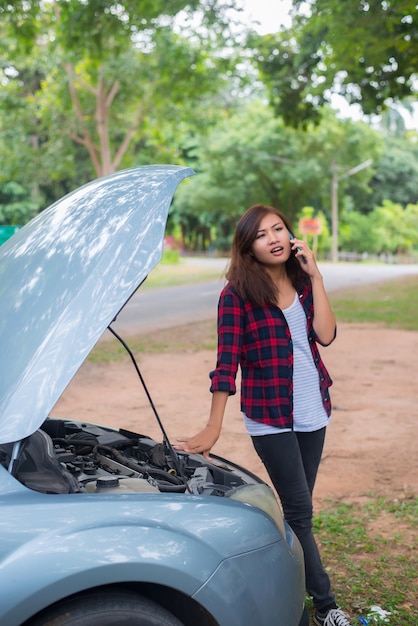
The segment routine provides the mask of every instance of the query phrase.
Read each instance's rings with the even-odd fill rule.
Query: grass
[[[329,297],[338,321],[351,323],[367,323],[378,324],[390,328],[418,331],[418,275],[414,275],[403,278],[331,293]]]
[[[393,626],[414,626],[418,625],[417,547],[418,498],[395,500],[377,498],[371,494],[368,502],[360,506],[330,502],[314,519],[315,533],[320,544],[325,566],[332,572],[333,587],[337,597],[346,610],[356,616],[352,624],[360,626],[359,615],[366,615],[371,605],[378,605],[390,612],[389,623]],[[350,323],[378,324],[384,327],[418,331],[418,275],[333,293],[330,299],[338,320]],[[135,354],[195,351],[205,349],[216,350],[216,320],[160,331],[154,334],[129,338],[129,345]],[[91,354],[90,359],[103,362],[128,358],[118,342],[112,340],[98,345]],[[162,285],[170,273],[169,284],[173,284],[172,268],[163,267],[160,274],[152,276],[151,286]],[[184,267],[175,270],[179,283],[190,282]],[[197,275],[192,272],[192,283]]]
[[[212,320],[178,327],[160,330],[156,333],[130,337],[127,343],[137,358],[142,354],[148,354],[155,353],[159,354],[185,352],[196,352],[202,350],[215,350],[217,345],[216,328],[216,320]],[[112,339],[98,343],[88,357],[89,361],[104,363],[114,361],[121,361],[129,358],[125,350],[116,339]]]
[[[319,543],[324,564],[332,573],[333,587],[337,597],[347,611],[356,616],[366,615],[372,605],[377,605],[390,612],[389,623],[395,626],[414,626],[418,623],[417,576],[418,566],[417,549],[418,497],[403,500],[376,498],[371,493],[369,501],[361,506],[337,503],[331,503],[314,518],[314,530]],[[355,617],[352,624],[361,624],[359,617]]]
[[[174,263],[165,263],[164,259],[150,272],[141,289],[145,289],[168,286],[174,286],[184,284],[192,284],[202,282],[202,280],[218,279],[225,273],[218,267],[214,267],[209,264],[193,264],[193,258],[185,259],[180,257],[178,261]],[[227,260],[225,258],[225,268],[227,264]],[[219,266],[222,266],[222,262],[220,262]]]

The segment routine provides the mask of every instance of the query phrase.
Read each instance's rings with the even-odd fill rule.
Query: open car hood
[[[191,169],[178,166],[157,165],[134,168],[98,179],[71,193],[45,210],[18,232],[0,248],[0,443],[14,442],[30,435],[39,428],[86,357],[105,330],[161,257],[168,210],[175,190],[180,181],[194,173]]]

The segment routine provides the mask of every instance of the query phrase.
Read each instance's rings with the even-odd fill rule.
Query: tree
[[[416,203],[418,199],[418,146],[414,135],[410,138],[406,135],[402,137],[385,137],[381,159],[375,165],[375,170],[370,185],[372,191],[369,202],[374,207],[383,204],[384,200],[390,200],[403,206]]]
[[[13,182],[10,182],[0,185],[0,224],[17,226],[25,224],[28,221],[36,214],[37,209],[37,205],[32,202],[27,191],[27,190],[17,183]]]
[[[410,204],[404,207],[397,203],[386,200],[367,215],[353,211],[346,213],[340,231],[340,243],[343,250],[364,253],[375,254],[386,253],[394,254],[401,253],[408,253],[418,246],[418,204]]]
[[[415,0],[302,0],[294,0],[293,23],[291,28],[272,35],[251,38],[250,43],[254,50],[254,58],[267,85],[277,112],[290,124],[302,124],[319,119],[320,110],[324,103],[329,102],[333,91],[342,94],[351,103],[359,103],[365,114],[381,113],[388,102],[399,101],[417,93],[416,86],[418,49],[418,33],[416,4]]]
[[[365,215],[356,211],[345,212],[343,221],[340,225],[339,234],[339,245],[342,251],[362,253],[376,254],[382,251],[384,247],[385,238],[384,233],[376,229],[376,225],[372,215],[374,214]]]
[[[381,206],[376,207],[371,217],[373,232],[376,232],[382,243],[381,251],[392,253],[396,253],[409,251],[418,244],[418,233],[417,229],[418,221],[418,205],[410,205],[405,209],[399,204],[385,200]]]
[[[2,80],[4,92],[2,103],[3,117],[0,129],[3,138],[7,137],[6,119],[13,109],[18,122],[13,144],[8,143],[8,151],[15,154],[9,160],[7,176],[12,179],[17,171],[22,176],[20,155],[23,144],[29,156],[27,161],[36,164],[36,171],[53,175],[48,166],[56,164],[56,176],[77,176],[78,183],[110,173],[120,168],[147,161],[147,151],[158,146],[169,123],[181,130],[181,121],[190,118],[203,125],[208,123],[207,114],[199,105],[206,95],[215,93],[231,66],[227,55],[218,53],[221,42],[225,42],[226,35],[222,4],[216,1],[182,0],[146,0],[139,2],[132,0],[122,3],[93,0],[49,1],[29,1],[14,3],[0,1],[1,27]],[[173,17],[184,11],[185,36],[173,27]],[[200,14],[200,26],[192,31],[187,22],[196,13]],[[174,149],[172,145],[161,160],[172,159]]]
[[[195,138],[195,149],[189,153],[194,157],[193,165],[198,175],[187,181],[177,190],[171,219],[180,225],[184,233],[190,233],[192,224],[204,226],[211,235],[210,242],[218,249],[229,250],[231,242],[231,236],[237,220],[247,206],[257,202],[287,206],[290,214],[294,213],[295,196],[300,193],[296,183],[301,180],[301,167],[296,165],[298,148],[296,131],[284,128],[280,120],[274,118],[270,109],[261,101],[255,101],[230,113],[208,135]],[[186,236],[186,244],[191,244]]]
[[[342,172],[370,158],[377,159],[380,155],[381,136],[363,123],[338,120],[332,110],[327,110],[321,123],[315,128],[312,124],[306,132],[285,126],[274,114],[271,108],[261,101],[254,101],[232,113],[211,130],[207,137],[195,137],[195,148],[188,153],[194,158],[193,167],[198,173],[177,190],[170,220],[182,227],[183,232],[187,234],[198,224],[211,234],[211,243],[217,247],[226,250],[230,248],[232,234],[237,220],[245,208],[259,202],[281,207],[295,225],[300,209],[308,205],[325,214],[330,222],[332,161],[336,160]],[[373,171],[369,168],[348,179],[342,179],[340,185],[341,205],[343,210],[348,197],[357,196],[363,198],[369,194],[368,182]]]

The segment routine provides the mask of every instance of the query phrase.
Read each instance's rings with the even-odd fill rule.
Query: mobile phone
[[[293,233],[288,229],[288,232],[290,240],[296,239]],[[301,258],[302,261],[305,265],[307,262],[306,257],[302,255]],[[298,247],[296,249],[297,252],[300,252],[302,248]]]

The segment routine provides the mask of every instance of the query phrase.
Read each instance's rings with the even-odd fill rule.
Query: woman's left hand
[[[336,327],[336,321],[327,297],[322,276],[316,262],[315,255],[305,241],[297,239],[291,239],[291,246],[294,251],[302,269],[304,270],[311,280],[315,311],[313,326],[319,341],[325,346],[330,344],[335,337]]]
[[[314,254],[305,241],[294,238],[291,241],[291,247],[294,252],[296,257],[299,262],[302,269],[311,277],[318,275],[319,271]]]

